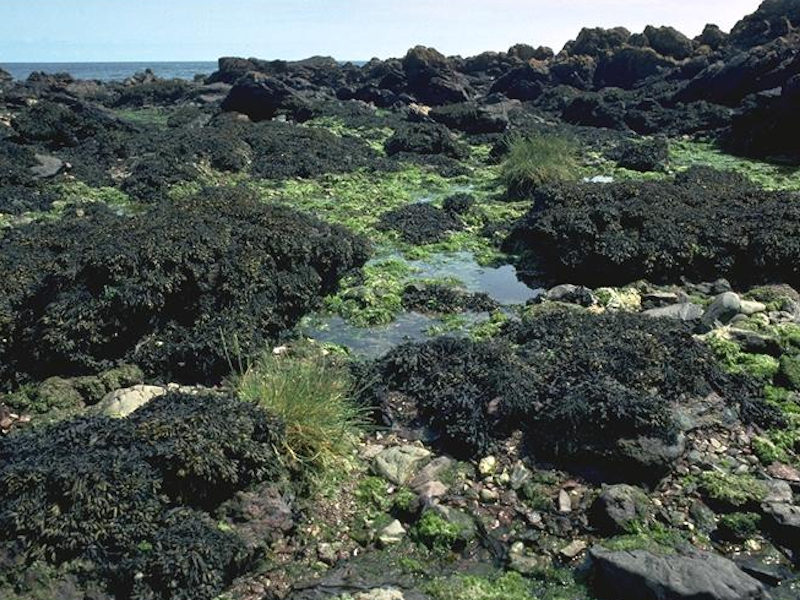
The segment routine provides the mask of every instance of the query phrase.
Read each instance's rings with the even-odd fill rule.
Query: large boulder
[[[707,24],[704,28],[700,36],[695,40],[701,45],[707,46],[713,50],[717,50],[727,42],[728,38],[728,34],[723,31],[716,24]]]
[[[612,535],[629,532],[632,526],[645,520],[649,512],[649,500],[644,492],[640,488],[624,484],[618,484],[605,487],[601,493],[591,506],[590,513],[591,524],[604,535]]]
[[[597,61],[594,57],[581,55],[579,56],[561,57],[556,61],[550,64],[549,70],[554,83],[567,85],[582,90],[588,90],[593,89],[594,77],[597,66]]]
[[[764,587],[760,582],[743,571],[731,561],[716,554],[702,553],[690,556],[677,554],[669,555],[658,555],[645,550],[619,551],[609,551],[599,546],[590,550],[590,558],[594,575],[593,586],[602,597],[624,600],[765,600],[769,597]]]
[[[408,51],[402,62],[403,69],[406,75],[408,83],[408,91],[424,104],[437,105],[461,102],[469,100],[471,95],[466,79],[455,71],[446,57],[433,48],[429,48],[422,46],[416,46]]]
[[[686,102],[697,100],[706,100],[730,106],[736,106],[749,94],[781,87],[792,77],[800,73],[800,54],[798,50],[800,35],[795,35],[779,38],[767,44],[734,54],[730,59],[717,61],[711,64],[690,81],[675,96],[675,101]]]
[[[765,0],[755,12],[745,17],[734,26],[730,35],[730,43],[743,48],[749,48],[767,43],[796,29],[800,24],[800,4],[795,0]]]
[[[796,117],[800,108],[800,74],[792,78],[783,86],[781,95],[777,97],[765,96],[756,97],[746,104],[746,108],[733,117],[730,129],[724,137],[723,142],[726,149],[734,153],[757,158],[774,157],[800,165],[800,122]]]
[[[583,28],[576,39],[567,43],[564,48],[565,53],[572,56],[585,55],[599,57],[609,50],[618,49],[628,42],[631,36],[631,32],[623,27],[610,28],[612,29],[596,28]]]
[[[551,59],[555,56],[554,52],[550,47],[540,46],[535,48],[527,44],[515,44],[514,46],[510,47],[507,54],[526,62],[532,59],[539,61],[543,61]]]
[[[661,55],[674,58],[680,60],[687,58],[693,53],[694,48],[693,41],[680,32],[673,28],[668,26],[656,27],[648,25],[644,31],[644,35],[647,39],[648,45]]]
[[[523,100],[534,100],[540,96],[550,80],[549,70],[544,63],[537,61],[531,61],[525,65],[512,70],[497,79],[490,89],[490,93],[503,93],[509,98]]]
[[[222,103],[222,110],[243,113],[255,121],[271,119],[280,112],[287,114],[297,121],[302,122],[312,117],[312,111],[308,103],[295,92],[280,81],[272,77],[259,73],[252,72],[244,76],[237,81]]]
[[[627,46],[609,53],[600,59],[595,75],[595,86],[600,87],[618,87],[624,89],[630,89],[648,77],[656,75],[676,66],[675,60],[662,56],[652,48]]]

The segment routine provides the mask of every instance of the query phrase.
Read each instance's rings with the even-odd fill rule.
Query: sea
[[[197,74],[205,76],[209,75],[217,70],[217,60],[213,61],[165,62],[71,62],[23,63],[0,63],[0,67],[10,73],[15,79],[24,80],[33,72],[57,73],[68,73],[75,79],[110,81],[122,81],[148,68],[158,77],[166,79],[174,78],[192,80]],[[359,66],[363,65],[366,61],[361,60],[349,61]]]
[[[0,67],[10,73],[15,79],[24,80],[33,72],[57,73],[69,73],[73,78],[78,79],[109,81],[121,81],[148,68],[152,70],[156,76],[167,79],[174,78],[192,80],[197,73],[206,76],[217,70],[217,61],[196,61],[194,62],[89,62],[21,63],[0,63]]]

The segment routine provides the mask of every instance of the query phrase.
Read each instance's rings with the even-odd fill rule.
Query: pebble
[[[494,503],[498,500],[499,496],[498,492],[492,489],[488,488],[483,488],[480,492],[480,496],[481,500],[485,503]]]
[[[588,546],[586,542],[582,540],[575,540],[569,544],[561,549],[559,553],[566,559],[571,560],[575,558],[583,552]]]
[[[495,457],[490,455],[481,459],[478,465],[478,470],[480,474],[484,477],[488,477],[494,474],[497,467],[497,462]]]
[[[386,546],[398,543],[402,540],[406,533],[405,529],[399,520],[395,520],[381,530],[378,536],[378,540],[382,546]]]
[[[565,514],[572,512],[572,502],[568,493],[564,490],[560,490],[558,497],[558,509],[560,513]]]

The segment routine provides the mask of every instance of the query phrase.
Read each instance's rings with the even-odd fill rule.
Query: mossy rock
[[[785,355],[780,358],[776,382],[783,387],[793,390],[800,390],[800,355]]]

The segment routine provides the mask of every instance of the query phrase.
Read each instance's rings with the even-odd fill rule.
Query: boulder
[[[121,389],[111,392],[104,397],[93,409],[99,414],[115,418],[121,418],[126,417],[155,398],[168,393],[165,387],[140,384],[127,388]]]
[[[596,28],[583,28],[575,40],[567,43],[564,48],[564,52],[570,56],[585,55],[597,57],[603,55],[606,51],[620,48],[627,43],[631,36],[631,32],[623,27],[617,27],[612,29]]]
[[[280,81],[272,77],[259,73],[252,72],[239,79],[232,88],[222,103],[222,110],[227,111],[232,111],[246,114],[252,121],[260,121],[270,119],[276,116],[279,112],[287,114],[297,121],[304,121],[312,117],[312,112],[306,101]]]
[[[702,317],[702,321],[705,326],[712,329],[718,322],[724,324],[728,322],[739,313],[741,306],[741,300],[737,293],[731,292],[725,292],[716,296],[704,313]]]
[[[8,82],[13,80],[13,76],[2,68],[0,68],[0,83]]]
[[[595,77],[595,86],[600,87],[618,87],[624,89],[630,89],[643,80],[651,76],[656,75],[676,66],[674,59],[664,57],[651,48],[626,46],[613,51],[602,57],[599,62]]]
[[[715,24],[707,24],[700,35],[696,40],[699,44],[707,46],[713,50],[717,50],[727,42],[728,38],[728,34],[724,32]]]
[[[555,56],[554,52],[550,47],[540,46],[535,48],[527,44],[517,44],[508,49],[508,55],[519,59],[526,62],[532,59],[539,61],[543,61],[551,59]]]
[[[407,445],[386,448],[375,457],[373,467],[376,473],[397,485],[404,485],[412,478],[421,462],[426,460],[430,455],[429,451],[420,447]]]
[[[663,56],[671,57],[680,60],[687,58],[693,53],[694,46],[691,40],[683,34],[675,29],[668,26],[656,27],[649,25],[644,29],[644,34],[650,47]]]
[[[534,100],[540,96],[550,80],[549,70],[545,64],[537,61],[531,61],[525,65],[510,71],[496,80],[490,89],[490,93],[503,93],[509,98],[526,101]]]
[[[784,503],[771,503],[763,505],[764,513],[767,519],[768,527],[777,541],[791,549],[795,553],[800,553],[800,506]]]
[[[593,547],[590,552],[595,589],[601,596],[622,600],[767,600],[768,594],[760,582],[737,567],[735,563],[716,554],[700,553],[690,556],[677,554],[671,555],[658,555],[645,550],[619,551],[610,551],[600,547]]]
[[[35,157],[37,164],[31,167],[30,170],[33,176],[38,179],[45,179],[53,177],[59,173],[65,167],[65,163],[57,157],[49,155],[40,154],[36,154]]]
[[[734,26],[730,35],[730,41],[733,45],[744,48],[749,48],[767,43],[781,36],[785,35],[800,25],[800,4],[795,0],[765,0],[755,12],[745,17]]]
[[[435,107],[429,111],[429,117],[451,129],[471,134],[500,133],[506,130],[509,124],[506,108],[509,103],[502,103],[487,105],[481,105],[471,102]]]
[[[454,71],[447,58],[433,48],[429,48],[422,46],[417,46],[408,51],[402,62],[403,69],[408,81],[408,91],[424,104],[437,105],[468,101],[471,95],[465,77]]]
[[[597,66],[597,60],[590,56],[584,56],[580,55],[567,57],[552,63],[549,68],[553,81],[557,84],[568,85],[581,90],[587,90],[592,89],[595,73]]]
[[[442,154],[454,158],[463,158],[467,151],[462,145],[458,143],[451,131],[444,125],[436,123],[411,123],[399,127],[394,134],[385,142],[384,147],[387,154],[391,156],[403,152],[429,155],[434,154]]]
[[[609,536],[629,531],[631,525],[644,519],[648,516],[649,500],[644,492],[639,487],[623,484],[606,486],[592,505],[590,511],[590,522],[602,535]]]
[[[642,172],[661,172],[666,171],[669,159],[669,145],[665,138],[657,137],[652,139],[642,140],[627,140],[621,143],[609,156],[614,159],[619,167]]]

